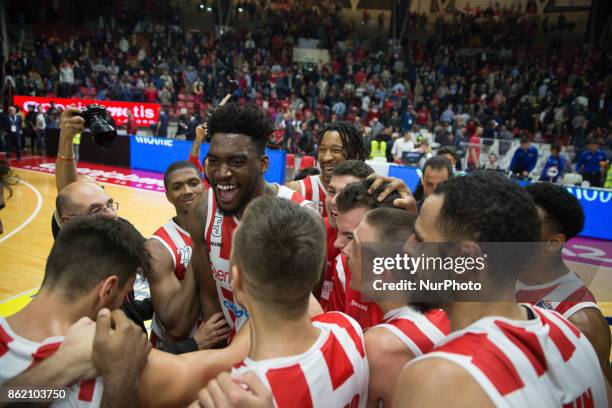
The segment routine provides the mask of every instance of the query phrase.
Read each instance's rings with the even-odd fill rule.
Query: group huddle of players
[[[398,179],[378,177],[365,162],[366,152],[361,136],[351,124],[340,122],[325,127],[318,142],[318,164],[322,174],[282,185],[267,183],[263,177],[268,165],[265,149],[273,124],[258,107],[228,104],[214,111],[205,128],[198,128],[199,142],[208,134],[210,145],[202,173],[197,160],[173,163],[164,174],[165,194],[177,213],[146,241],[130,223],[119,217],[112,197],[92,180],[78,179],[70,139],[83,128],[82,120],[69,109],[63,115],[57,166],[58,194],[55,222],[60,230],[47,261],[44,280],[38,296],[18,314],[0,320],[0,383],[11,386],[51,383],[70,386],[69,397],[61,403],[77,406],[154,406],[253,407],[420,407],[425,406],[608,407],[610,331],[590,291],[560,257],[564,242],[580,234],[585,217],[578,201],[562,187],[542,182],[523,188],[499,174],[482,172],[453,177],[439,185],[418,209],[406,185]],[[374,242],[546,242],[545,249],[506,268],[490,266],[483,272],[466,271],[481,282],[498,285],[500,302],[414,302],[408,292],[402,301],[370,301],[360,294],[363,245]],[[148,280],[154,312],[150,348],[119,309],[129,310],[137,271]],[[70,374],[49,378],[59,365]]]

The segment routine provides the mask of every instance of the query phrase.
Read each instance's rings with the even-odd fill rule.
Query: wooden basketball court
[[[13,188],[13,195],[6,203],[6,207],[0,214],[4,227],[4,234],[0,236],[0,316],[6,316],[14,313],[26,304],[40,286],[44,273],[45,261],[53,243],[51,231],[51,218],[54,210],[56,194],[55,180],[51,170],[53,162],[46,160],[46,168],[39,165],[25,166],[33,169],[15,169],[15,173],[20,177],[21,183]],[[150,173],[142,179],[126,177],[122,181],[112,180],[113,173],[99,171],[95,174],[97,179],[120,205],[119,214],[134,224],[144,236],[149,236],[174,215],[174,209],[167,201],[159,185],[155,186]],[[598,284],[594,291],[598,298],[612,299],[612,288],[605,284]],[[612,316],[612,302],[599,302],[605,316]],[[597,274],[601,277],[601,267]],[[35,159],[32,163],[41,163]],[[127,172],[131,170],[115,169]],[[605,270],[612,274],[612,270]],[[78,167],[89,166],[85,164]]]

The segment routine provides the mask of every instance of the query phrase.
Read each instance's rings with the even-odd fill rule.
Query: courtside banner
[[[112,117],[115,121],[117,126],[124,126],[128,118],[128,110],[133,113],[137,126],[144,127],[157,123],[158,117],[158,111],[161,105],[153,103],[128,102],[107,100],[101,101],[86,99],[57,98],[51,97],[35,97],[18,95],[14,97],[14,104],[27,112],[30,105],[36,107],[40,106],[45,113],[50,106],[50,102],[54,102],[56,107],[60,107],[63,109],[73,104],[78,108],[82,108],[90,104],[98,104],[106,107]]]

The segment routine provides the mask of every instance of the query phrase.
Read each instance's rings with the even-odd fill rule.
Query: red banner
[[[55,106],[63,108],[73,104],[78,108],[83,108],[90,104],[96,104],[105,106],[116,123],[117,126],[124,126],[127,121],[129,110],[133,113],[137,126],[144,127],[157,123],[160,104],[150,103],[113,101],[106,100],[102,101],[83,99],[55,98],[23,96],[18,95],[14,97],[14,104],[20,108],[27,112],[30,105],[36,107],[40,105],[45,113],[50,105],[51,101],[55,102]]]

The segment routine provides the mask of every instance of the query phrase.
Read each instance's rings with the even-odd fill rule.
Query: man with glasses
[[[84,175],[77,175],[74,150],[72,142],[75,136],[85,130],[85,120],[79,116],[80,109],[70,106],[62,114],[60,120],[60,138],[58,148],[58,154],[56,162],[56,186],[59,194],[56,199],[56,210],[52,222],[52,231],[55,238],[63,226],[75,217],[100,215],[106,218],[115,219],[119,218],[117,212],[119,205],[92,177]],[[137,324],[146,332],[143,318],[150,318],[151,308],[146,305],[139,305],[134,296],[134,292],[130,291],[121,308],[129,318]]]

